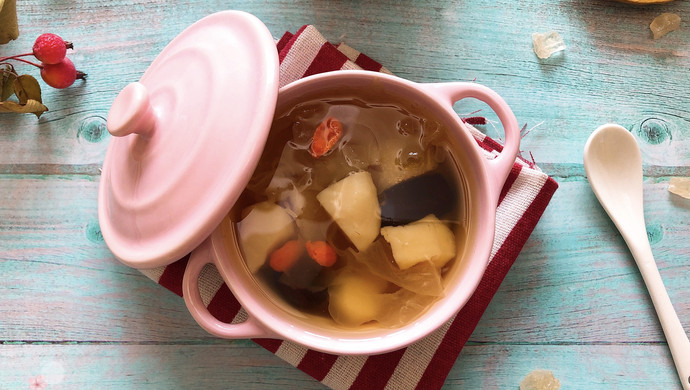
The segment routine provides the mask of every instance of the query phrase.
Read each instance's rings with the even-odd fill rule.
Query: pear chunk
[[[383,305],[382,294],[385,290],[388,284],[386,281],[368,273],[362,273],[351,269],[340,273],[328,289],[329,297],[329,311],[333,319],[339,324],[354,327],[377,319],[383,310]]]
[[[380,210],[376,188],[370,174],[364,170],[350,175],[322,190],[316,197],[319,202],[334,220],[349,239],[360,252],[367,249],[379,235],[381,223]]]
[[[285,209],[271,202],[265,201],[249,207],[251,211],[238,224],[238,235],[248,268],[254,274],[265,262],[269,253],[289,239],[295,234],[295,225],[292,218]]]
[[[430,261],[439,269],[456,256],[456,247],[454,234],[445,224],[432,214],[422,219],[403,226],[388,226],[381,229],[381,233],[386,241],[391,245],[393,257],[400,269],[404,270],[424,261]]]

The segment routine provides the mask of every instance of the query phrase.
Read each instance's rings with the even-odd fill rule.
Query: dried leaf
[[[0,112],[28,113],[32,113],[39,117],[43,112],[48,111],[48,108],[38,101],[31,99],[29,99],[25,104],[21,104],[13,101],[4,101],[0,102]]]
[[[12,40],[16,39],[19,35],[16,6],[16,0],[0,0],[0,44],[5,44]]]
[[[4,101],[14,94],[14,82],[17,77],[14,72],[10,71],[9,67],[5,68],[0,68],[0,101]]]
[[[20,75],[14,82],[14,91],[18,99],[20,104],[24,104],[30,100],[34,100],[42,103],[40,86],[36,79],[32,76],[28,75]]]

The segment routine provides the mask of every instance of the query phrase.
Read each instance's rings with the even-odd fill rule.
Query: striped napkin
[[[256,339],[256,343],[333,389],[437,389],[441,388],[457,357],[476,326],[487,306],[533,230],[557,188],[556,182],[538,169],[534,164],[518,157],[501,194],[497,210],[496,235],[487,271],[473,296],[454,318],[429,336],[401,350],[374,356],[338,356],[310,350],[294,343],[270,339]],[[303,77],[323,72],[350,69],[360,69],[389,73],[387,69],[369,57],[344,44],[332,45],[310,24],[298,30],[295,34],[287,33],[277,42],[280,62],[280,87]],[[201,274],[199,282],[202,298],[209,311],[223,322],[242,322],[247,316],[214,267],[208,264]],[[189,256],[168,266],[141,271],[153,280],[181,296],[183,275]],[[468,126],[478,144],[482,147],[487,158],[497,155],[503,146],[472,127]],[[467,124],[483,124],[483,118],[464,118]]]

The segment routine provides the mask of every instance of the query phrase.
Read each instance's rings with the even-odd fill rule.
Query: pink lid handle
[[[135,133],[147,139],[151,137],[155,128],[155,115],[150,103],[148,91],[144,85],[138,82],[133,82],[126,86],[118,95],[114,101],[108,114],[107,125],[108,131],[114,136],[121,137]]]
[[[183,296],[185,303],[193,317],[201,327],[213,335],[224,338],[233,339],[262,338],[271,337],[272,334],[259,325],[257,321],[249,316],[245,322],[233,324],[223,322],[215,318],[208,310],[201,297],[198,281],[201,272],[206,264],[214,264],[214,262],[211,239],[207,238],[201,245],[192,252],[185,271],[183,279]]]
[[[475,98],[489,105],[497,115],[504,129],[505,135],[505,143],[501,152],[495,159],[484,161],[490,172],[490,186],[496,204],[507,177],[513,166],[519,150],[520,138],[520,133],[516,118],[512,111],[502,97],[488,87],[476,83],[460,82],[451,82],[453,83],[425,84],[431,93],[446,101],[451,111],[454,103],[465,98]],[[481,150],[480,146],[474,145]]]

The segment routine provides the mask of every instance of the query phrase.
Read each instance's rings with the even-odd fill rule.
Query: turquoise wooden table
[[[324,386],[250,341],[227,341],[211,337],[194,322],[180,298],[114,258],[101,238],[97,216],[97,191],[100,169],[110,137],[104,126],[110,104],[122,87],[138,79],[167,43],[193,21],[223,9],[245,10],[259,17],[275,37],[313,23],[329,41],[343,41],[376,59],[397,75],[419,82],[474,80],[501,93],[528,131],[520,148],[557,181],[560,187],[446,380],[448,389],[515,389],[526,374],[538,367],[551,370],[566,389],[680,389],[673,362],[649,297],[629,251],[591,191],[583,170],[582,151],[588,136],[600,123],[617,122],[630,130],[640,142],[644,166],[644,199],[648,235],[666,287],[686,330],[690,328],[690,201],[667,192],[670,177],[690,177],[690,2],[684,1],[641,7],[604,0],[524,0],[330,2],[317,0],[285,1],[138,1],[27,0],[18,2],[19,39],[0,47],[0,56],[28,51],[39,33],[55,32],[76,44],[70,57],[89,78],[61,91],[43,85],[43,100],[50,110],[38,119],[34,115],[0,114],[0,389],[26,389],[40,375],[45,389],[113,388],[171,388],[318,389]],[[531,33],[558,30],[568,48],[559,54],[541,61],[532,51]],[[653,41],[648,25],[662,11],[681,15],[681,29]],[[487,135],[498,138],[502,135],[486,125]],[[473,107],[456,107],[463,114]]]

